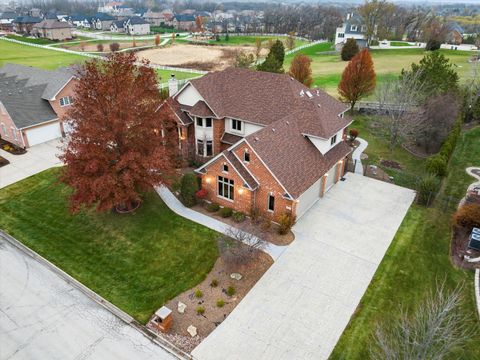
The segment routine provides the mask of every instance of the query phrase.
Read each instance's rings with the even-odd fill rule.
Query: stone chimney
[[[171,77],[168,82],[169,96],[171,96],[175,95],[178,91],[178,80],[176,79],[174,74],[171,74]]]

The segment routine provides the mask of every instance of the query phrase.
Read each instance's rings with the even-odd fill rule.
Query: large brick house
[[[190,156],[203,163],[196,171],[201,177],[203,188],[207,190],[208,200],[249,214],[254,209],[275,221],[284,213],[290,213],[297,217],[301,216],[340,179],[344,171],[346,158],[351,150],[344,140],[347,126],[352,122],[344,114],[349,108],[323,91],[308,88],[287,75],[253,71],[245,69],[231,68],[223,71],[208,74],[201,78],[191,80],[162,105],[173,112],[178,123],[179,145],[184,157]],[[175,82],[171,81],[170,92],[175,92]]]
[[[0,70],[0,137],[5,140],[18,146],[25,148],[64,136],[68,130],[67,125],[63,121],[63,117],[73,101],[74,89],[76,81],[72,70],[63,68],[52,71],[26,66],[14,64],[6,64]]]

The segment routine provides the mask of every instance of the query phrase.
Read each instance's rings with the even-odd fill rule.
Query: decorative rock
[[[195,326],[191,325],[187,328],[187,332],[192,336],[190,337],[195,337],[197,334],[197,328]]]
[[[181,302],[178,302],[177,311],[181,314],[183,314],[184,313],[187,306],[187,305]]]
[[[239,273],[232,273],[230,276],[231,278],[236,280],[240,280],[242,279],[242,275]]]

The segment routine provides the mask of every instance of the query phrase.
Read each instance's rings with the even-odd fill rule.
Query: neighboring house
[[[185,30],[189,31],[196,27],[195,18],[195,16],[191,14],[180,14],[174,16],[173,23],[174,28],[180,30]]]
[[[1,138],[24,148],[58,138],[68,133],[68,127],[62,119],[73,100],[75,81],[72,70],[63,68],[52,71],[26,66],[14,64],[6,64],[0,70],[0,128],[0,134]]]
[[[124,23],[125,32],[129,34],[130,35],[142,35],[149,34],[150,32],[150,24],[144,19],[140,17],[136,16],[129,18]]]
[[[338,51],[342,48],[347,39],[351,38],[355,39],[359,47],[363,48],[367,46],[367,42],[365,34],[366,32],[366,28],[361,17],[353,13],[348,13],[346,19],[342,26],[336,29],[335,43],[335,47]]]
[[[123,5],[123,3],[121,2],[112,1],[112,2],[105,3],[101,6],[98,7],[98,12],[100,13],[104,13],[113,14],[118,12],[119,7]]]
[[[73,14],[66,19],[69,24],[78,28],[86,28],[90,27],[89,17],[86,16],[81,14]]]
[[[67,22],[62,22],[55,19],[45,19],[39,23],[35,24],[32,30],[32,35],[40,38],[44,38],[52,40],[64,40],[71,39],[72,37],[71,25]]]
[[[457,23],[455,22],[451,22],[446,25],[446,42],[449,44],[459,45],[463,42],[464,34],[463,36],[464,32],[463,28]]]
[[[150,10],[148,10],[143,16],[146,21],[150,24],[156,26],[160,26],[166,23],[166,19],[163,13],[161,12],[154,12]]]
[[[124,21],[125,20],[116,20],[118,21],[113,21],[110,27],[110,31],[113,32],[118,32],[116,33],[123,32],[121,33],[125,32]]]
[[[25,34],[30,35],[32,31],[34,25],[42,21],[42,19],[37,17],[27,16],[19,16],[13,20],[13,31],[20,34]]]
[[[17,14],[15,12],[11,11],[6,11],[0,14],[0,30],[7,31],[13,31],[13,21],[17,18]]]
[[[247,69],[231,68],[223,71],[212,73],[190,81],[161,105],[172,112],[177,122],[179,147],[183,156],[194,156],[194,160],[205,163],[195,171],[202,177],[202,186],[208,191],[207,200],[250,214],[255,209],[274,221],[278,221],[280,216],[287,212],[299,218],[342,177],[347,156],[351,151],[345,140],[346,128],[352,121],[344,115],[349,107],[319,89],[309,89],[288,75],[252,71]],[[176,92],[176,80],[169,80],[170,93]]]
[[[97,13],[92,17],[90,21],[91,27],[93,29],[106,31],[111,29],[110,28],[111,24],[116,20],[116,18],[112,16],[105,13]]]

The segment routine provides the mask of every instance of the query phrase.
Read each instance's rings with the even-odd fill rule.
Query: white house
[[[125,22],[124,24],[125,32],[129,34],[130,35],[145,35],[150,33],[150,24],[144,19],[140,17],[134,16],[135,17],[128,18]]]
[[[348,38],[352,38],[356,40],[357,44],[361,47],[366,47],[367,43],[365,34],[366,30],[366,26],[364,25],[363,20],[360,16],[353,13],[348,13],[346,19],[342,26],[336,29],[335,46],[337,50],[341,49]]]

